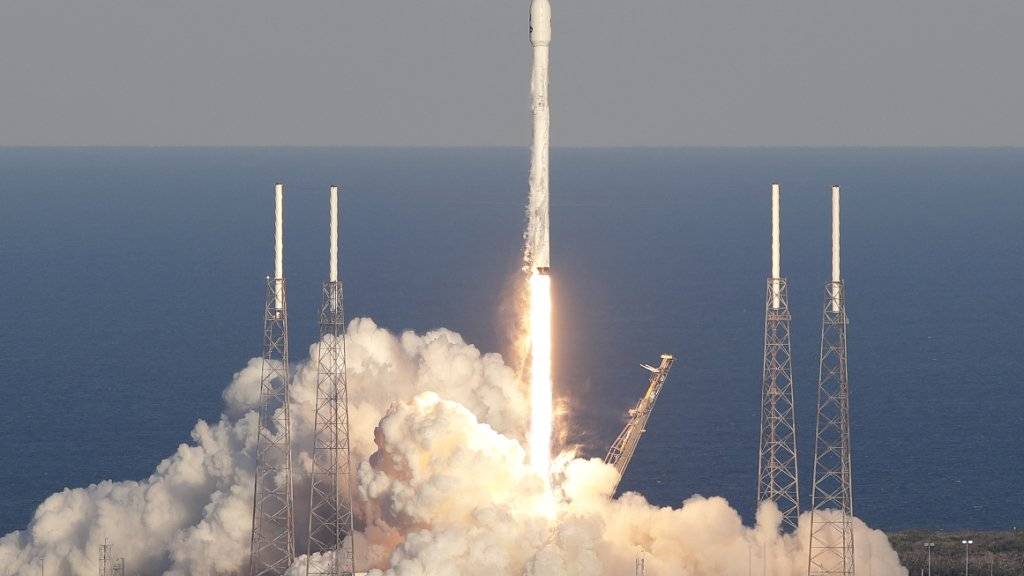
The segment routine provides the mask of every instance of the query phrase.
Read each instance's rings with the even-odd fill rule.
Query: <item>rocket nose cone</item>
[[[551,38],[551,6],[549,0],[532,0],[530,12],[530,34],[531,44],[535,46],[545,46],[549,45]]]

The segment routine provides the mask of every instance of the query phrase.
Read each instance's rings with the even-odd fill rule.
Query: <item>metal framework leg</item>
[[[257,442],[255,484],[250,563],[250,576],[281,576],[294,561],[294,529],[289,402],[288,323],[286,285],[285,279],[267,279],[262,370],[259,410],[259,429]]]
[[[352,484],[345,354],[345,322],[342,285],[340,281],[324,283],[320,322],[320,337],[311,480],[308,549],[306,575],[351,576],[354,572],[353,540],[345,537],[353,533],[353,517],[351,505]],[[313,552],[334,551],[333,557],[313,559]]]
[[[847,320],[843,282],[837,281],[826,285],[823,313],[815,449],[814,482],[812,497],[811,523],[808,572],[811,576],[824,575],[852,576],[854,572],[854,542],[852,522],[853,514],[848,375],[847,368]]]
[[[795,530],[800,512],[797,453],[791,350],[790,312],[788,306],[788,286],[785,278],[769,278],[766,292],[760,440],[757,502],[772,501],[776,503],[782,515],[782,530]]]

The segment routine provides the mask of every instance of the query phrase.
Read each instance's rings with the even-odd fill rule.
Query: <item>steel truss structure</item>
[[[307,576],[352,576],[354,572],[354,554],[352,538],[345,538],[353,533],[352,484],[345,346],[345,323],[342,282],[331,281],[324,284],[320,320],[320,335],[314,427],[310,497],[310,511],[306,571]],[[314,552],[329,552],[334,554],[314,556]]]
[[[845,305],[845,293],[842,281],[833,281],[826,285],[823,312],[815,446],[814,479],[812,501],[808,574],[812,576],[854,576],[854,553],[851,448],[850,441],[849,392],[847,363],[847,317]]]
[[[113,565],[112,550],[112,546],[108,540],[104,539],[104,543],[99,546],[99,560],[98,564],[99,576],[110,576]]]
[[[644,432],[654,406],[674,362],[674,356],[666,354],[662,354],[660,367],[654,368],[646,365],[642,366],[652,373],[646,393],[628,413],[629,420],[611,447],[605,458],[605,463],[610,464],[616,468],[621,479],[634,453],[639,441]]]
[[[250,576],[279,576],[284,574],[294,560],[294,513],[291,468],[291,448],[289,402],[289,348],[286,282],[283,278],[268,278],[267,282],[259,410],[259,426],[256,451],[256,464],[250,566]]]
[[[795,424],[791,342],[791,317],[788,304],[788,285],[785,278],[768,278],[766,293],[760,434],[759,447],[757,502],[771,501],[776,503],[782,515],[783,530],[796,530],[800,510],[796,431]]]

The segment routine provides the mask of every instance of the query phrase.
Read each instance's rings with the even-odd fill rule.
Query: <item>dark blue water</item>
[[[783,269],[790,282],[803,489],[809,488],[822,286],[829,274],[829,185],[844,184],[844,274],[847,280],[856,513],[877,527],[1002,528],[1024,524],[1024,389],[1024,315],[1019,291],[1024,283],[1024,150],[686,149],[682,150],[556,150],[553,154],[553,256],[557,304],[557,383],[572,400],[573,438],[600,456],[619,430],[624,409],[641,394],[647,378],[637,365],[668,351],[680,357],[623,485],[663,505],[693,494],[724,495],[749,518],[755,487],[764,285],[769,257],[769,183],[783,182]],[[187,436],[195,420],[219,415],[222,390],[234,372],[259,351],[264,276],[271,270],[272,182],[287,183],[287,253],[293,344],[300,351],[312,340],[326,253],[326,186],[344,184],[344,271],[349,314],[371,316],[391,329],[451,327],[487,351],[505,351],[505,303],[519,260],[528,157],[526,150],[180,149],[0,149],[0,471],[0,534],[27,524],[36,505],[51,492],[104,479],[142,479]]]

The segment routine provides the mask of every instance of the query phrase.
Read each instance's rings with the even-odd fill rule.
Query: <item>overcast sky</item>
[[[529,143],[529,0],[177,0],[0,0],[0,145],[309,145],[524,146]],[[552,87],[553,144],[557,146],[778,145],[1024,145],[1024,3],[1019,0],[553,0]]]

